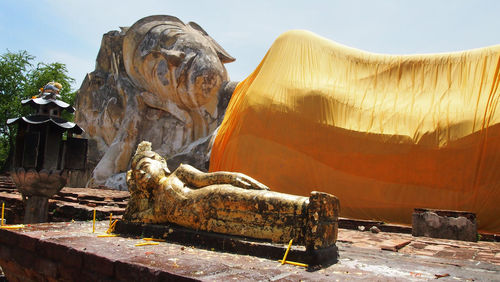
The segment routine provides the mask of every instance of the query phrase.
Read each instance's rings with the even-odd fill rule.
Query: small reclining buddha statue
[[[164,159],[151,150],[151,143],[144,141],[139,144],[131,164],[131,169],[127,174],[127,181],[131,196],[123,218],[127,221],[158,224],[171,223],[192,229],[269,240],[276,242],[287,242],[291,239],[313,250],[330,247],[336,243],[338,224],[339,200],[331,194],[313,191],[309,197],[298,196],[270,191],[268,187],[244,174],[231,172],[220,172],[204,173],[189,165],[181,165],[175,171],[170,172]]]

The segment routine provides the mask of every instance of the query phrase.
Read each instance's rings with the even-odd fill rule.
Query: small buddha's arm
[[[206,186],[220,184],[229,184],[240,188],[258,190],[270,190],[267,186],[248,176],[241,173],[229,172],[220,172],[204,173],[189,165],[181,164],[174,172],[175,175],[189,186],[193,188],[202,188]]]

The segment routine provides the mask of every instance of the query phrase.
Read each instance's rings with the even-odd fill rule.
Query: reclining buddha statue
[[[158,224],[171,223],[192,229],[269,240],[276,242],[287,242],[292,238],[296,243],[305,245],[307,249],[315,250],[334,246],[337,236],[337,223],[339,208],[338,198],[330,194],[314,191],[307,197],[292,195],[270,191],[268,187],[250,177],[240,173],[228,172],[204,173],[188,165],[181,165],[173,172],[169,171],[165,159],[151,150],[151,143],[142,141],[132,159],[131,169],[127,174],[127,182],[132,195],[123,218],[128,221]]]

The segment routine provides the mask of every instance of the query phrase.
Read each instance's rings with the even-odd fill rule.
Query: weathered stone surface
[[[108,178],[104,184],[104,186],[109,187],[122,191],[128,191],[128,188],[126,184],[126,173],[124,172],[122,173],[118,173],[113,175]]]
[[[312,192],[310,198],[269,191],[268,187],[241,173],[222,172],[204,173],[188,165],[181,165],[171,173],[168,168],[165,160],[152,150],[150,142],[141,142],[132,161],[132,168],[127,174],[127,181],[131,195],[124,217],[128,221],[148,223],[172,223],[192,229],[271,240],[275,242],[288,242],[291,238],[298,244],[304,245],[311,251],[334,246],[337,237],[338,225],[339,201],[334,195],[318,192]]]
[[[478,239],[477,226],[475,214],[469,212],[451,211],[424,209],[415,209],[413,213],[412,224],[412,236],[424,236],[428,237],[459,240],[476,242]]]
[[[201,138],[186,146],[181,149],[180,152],[167,159],[167,163],[168,167],[174,169],[183,163],[188,164],[197,168],[203,171],[208,171],[209,167],[210,156],[212,145],[216,136],[218,130],[216,129],[212,134],[206,137]]]
[[[209,142],[196,141],[211,135],[221,122],[227,104],[236,84],[230,82],[224,64],[235,60],[201,28],[193,22],[186,24],[173,16],[151,16],[139,20],[129,28],[109,32],[104,35],[96,62],[96,69],[86,76],[78,93],[75,105],[78,109],[75,120],[84,128],[89,139],[88,172],[81,174],[74,173],[71,180],[71,186],[82,186],[86,184],[93,186],[105,184],[112,175],[125,172],[129,166],[133,150],[140,140],[149,140],[155,144],[155,150],[166,157],[174,157],[178,162],[191,163],[203,170],[207,159],[206,154],[196,154],[200,151],[209,151]],[[111,181],[106,184],[117,187],[124,184]],[[188,152],[188,148],[194,148],[195,152]],[[188,146],[195,141],[198,145]]]

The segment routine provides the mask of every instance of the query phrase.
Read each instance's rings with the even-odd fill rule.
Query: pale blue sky
[[[66,64],[72,77],[76,79],[74,89],[78,88],[86,73],[93,70],[102,35],[121,26],[129,26],[142,17],[155,14],[165,14],[177,16],[185,22],[194,21],[198,23],[232,55],[237,61],[226,65],[232,80],[242,80],[253,71],[277,36],[290,29],[306,29],[342,44],[372,52],[394,54],[449,52],[500,44],[500,1],[432,0],[407,1],[401,0],[378,1],[374,0],[331,1],[297,0],[280,1],[262,0],[243,1],[215,0],[210,1],[158,0],[131,1],[127,0],[88,0],[84,1],[58,0],[0,0],[0,52],[26,50],[43,62],[61,62]]]

